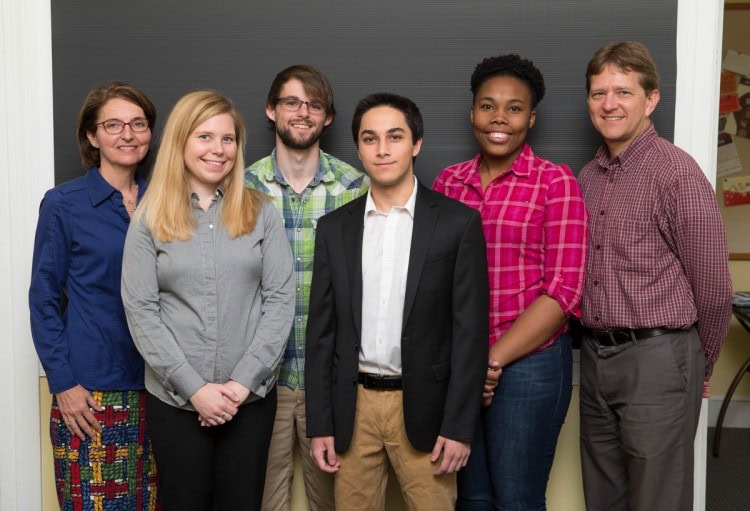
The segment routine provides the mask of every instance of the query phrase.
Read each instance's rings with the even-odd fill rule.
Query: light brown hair
[[[607,64],[612,64],[622,71],[639,73],[639,83],[644,90],[647,96],[658,89],[659,77],[654,61],[645,45],[639,42],[627,41],[608,44],[597,51],[589,61],[586,72],[586,81],[587,93],[590,89],[591,77],[600,74]]]

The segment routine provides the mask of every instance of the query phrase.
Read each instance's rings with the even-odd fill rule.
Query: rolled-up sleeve
[[[544,277],[543,292],[556,300],[566,315],[580,317],[580,304],[582,296],[588,245],[588,214],[579,185],[567,167],[561,165],[561,174],[550,182],[545,212],[544,231],[545,240],[544,251]]]

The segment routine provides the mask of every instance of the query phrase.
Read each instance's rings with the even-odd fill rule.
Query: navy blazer
[[[415,450],[432,451],[438,435],[464,442],[471,442],[479,414],[488,356],[488,279],[485,244],[480,216],[477,211],[418,184],[407,278],[401,339],[404,419],[408,437]],[[306,388],[307,437],[334,435],[336,452],[344,452],[351,442],[357,393],[362,309],[362,242],[366,195],[322,217],[317,226],[314,264],[307,326],[305,379]]]

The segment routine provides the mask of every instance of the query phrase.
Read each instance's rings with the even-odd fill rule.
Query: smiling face
[[[591,120],[596,130],[602,135],[612,157],[617,156],[629,146],[637,136],[651,124],[650,117],[659,100],[659,90],[654,90],[648,95],[639,82],[639,76],[637,72],[624,71],[612,64],[607,64],[600,74],[591,76],[588,98],[588,105]]]
[[[507,169],[519,155],[524,145],[529,127],[533,125],[535,118],[535,113],[532,108],[532,96],[528,85],[518,78],[511,76],[496,76],[486,80],[477,91],[470,115],[474,136],[480,147],[484,159],[493,168]]]
[[[266,116],[275,123],[277,139],[277,144],[280,142],[292,149],[308,149],[318,142],[325,126],[329,125],[332,121],[332,116],[325,114],[314,114],[309,111],[307,103],[303,103],[297,111],[291,112],[284,109],[278,101],[274,107],[266,106]],[[279,92],[279,98],[293,97],[305,102],[325,102],[309,97],[302,82],[293,77],[283,85]]]
[[[232,116],[228,113],[221,113],[210,118],[198,126],[189,136],[184,149],[184,159],[185,167],[188,173],[188,183],[191,191],[196,193],[200,196],[212,195],[221,181],[233,168],[238,148],[235,127]]]
[[[413,160],[418,154],[421,148],[422,140],[412,141],[412,133],[408,125],[404,114],[398,109],[388,106],[377,106],[364,113],[359,126],[357,145],[359,158],[370,179],[372,188],[390,189],[402,186],[411,187],[413,178]]]
[[[150,144],[152,134],[150,128],[143,132],[134,133],[130,125],[126,125],[120,134],[110,134],[106,132],[101,124],[97,124],[94,132],[87,132],[87,136],[92,146],[98,147],[100,155],[100,167],[103,171],[118,170],[133,171],[137,165],[147,154]],[[97,123],[109,120],[116,119],[127,123],[139,118],[146,118],[143,109],[138,105],[119,97],[114,97],[101,106],[96,119]]]

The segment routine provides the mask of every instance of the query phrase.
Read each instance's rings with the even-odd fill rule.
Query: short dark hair
[[[531,60],[523,58],[516,54],[507,54],[498,56],[486,58],[476,66],[472,74],[470,83],[472,94],[474,98],[482,84],[489,79],[498,76],[513,76],[526,84],[531,94],[533,109],[543,99],[546,90],[543,75]]]
[[[366,112],[376,107],[385,106],[391,107],[403,113],[408,126],[412,133],[412,143],[416,144],[417,141],[423,138],[424,131],[422,115],[416,104],[408,98],[396,94],[384,92],[370,94],[357,103],[353,116],[352,123],[352,133],[355,144],[357,144],[362,118]]]
[[[79,113],[77,127],[77,137],[82,166],[87,169],[91,167],[100,165],[100,156],[99,149],[92,146],[86,133],[95,133],[97,129],[97,119],[99,111],[103,105],[113,98],[121,98],[138,106],[142,109],[152,132],[156,121],[156,110],[154,105],[146,95],[139,89],[123,82],[113,81],[96,88],[89,92]]]
[[[293,65],[279,72],[274,79],[269,90],[267,101],[267,106],[271,108],[275,108],[278,102],[281,89],[286,83],[292,79],[296,79],[300,81],[309,97],[322,102],[325,106],[326,116],[330,116],[333,121],[336,113],[334,102],[333,90],[326,76],[315,67],[308,65]],[[275,122],[269,119],[271,129],[275,129]],[[324,126],[324,130],[329,126]]]
[[[586,90],[590,91],[591,76],[600,74],[607,64],[612,64],[622,71],[627,72],[636,72],[639,76],[639,83],[646,93],[648,95],[658,88],[659,78],[655,63],[646,46],[639,42],[627,41],[625,42],[617,42],[606,45],[598,50],[592,57],[587,66],[586,75]]]

